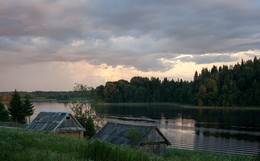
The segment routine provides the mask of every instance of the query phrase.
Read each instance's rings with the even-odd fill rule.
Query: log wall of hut
[[[82,131],[79,131],[75,132],[58,132],[57,134],[63,135],[70,136],[80,139],[82,139],[84,136],[84,132]]]
[[[154,144],[143,144],[139,146],[139,149],[144,151],[147,152],[153,153],[157,155],[164,155],[166,150],[166,145],[167,147],[166,143],[160,143],[156,144],[156,143]]]

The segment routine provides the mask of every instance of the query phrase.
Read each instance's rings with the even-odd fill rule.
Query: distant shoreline
[[[175,106],[183,108],[196,109],[216,109],[225,110],[223,109],[232,110],[260,110],[260,107],[258,106],[234,106],[230,107],[214,106],[196,106],[187,104],[183,104],[172,102],[130,102],[116,103],[98,102],[99,103],[95,103],[99,106],[112,106],[110,105],[117,106]],[[33,102],[51,102],[66,103],[75,102],[79,100],[86,100],[81,98],[76,98],[64,100],[51,99],[41,98],[35,98],[30,100]]]
[[[82,100],[86,101],[86,99],[82,98],[78,98],[64,99],[55,99],[41,98],[33,98],[29,100],[32,102],[52,102],[65,103],[76,102],[80,100]]]
[[[183,104],[181,104],[173,102],[150,102],[139,103],[135,102],[133,103],[98,103],[99,106],[107,106],[111,105],[120,106],[146,106],[144,105],[153,106],[157,106],[155,105],[162,106],[175,106],[183,108],[196,109],[219,109],[224,110],[222,109],[235,110],[260,110],[260,107],[258,106],[236,106],[230,107],[212,106],[198,106]]]

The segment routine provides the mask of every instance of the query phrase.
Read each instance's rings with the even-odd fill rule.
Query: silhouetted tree
[[[26,94],[25,99],[23,103],[23,107],[25,115],[25,117],[28,117],[29,119],[29,124],[30,122],[30,116],[32,116],[34,112],[34,107],[30,100],[28,94],[27,96]]]
[[[25,123],[25,117],[26,115],[24,111],[23,104],[20,97],[19,93],[15,90],[13,94],[12,93],[12,97],[10,103],[10,108],[9,106],[8,111],[11,116],[13,121],[21,123]]]

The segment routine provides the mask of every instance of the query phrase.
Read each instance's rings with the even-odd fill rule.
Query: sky
[[[34,91],[38,90],[47,91],[67,91],[72,90],[76,83],[83,84],[94,87],[104,84],[108,81],[116,81],[120,79],[129,80],[135,76],[167,78],[176,80],[180,78],[184,80],[192,80],[196,70],[200,72],[203,67],[210,68],[214,65],[233,65],[244,60],[260,57],[260,0],[254,0],[170,0],[61,0],[0,0],[0,91]]]

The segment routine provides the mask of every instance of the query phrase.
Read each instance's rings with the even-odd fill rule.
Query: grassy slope
[[[99,141],[92,142],[85,139],[83,140],[78,140],[70,137],[60,136],[52,134],[47,134],[39,132],[20,130],[2,129],[0,132],[0,160],[7,161],[15,161],[32,160],[39,161],[43,160],[50,161],[54,160],[57,161],[80,161],[87,160],[110,161],[117,161],[121,160],[128,161],[141,160],[148,161],[159,160],[163,160],[163,159],[147,153],[143,153],[135,150],[128,147],[120,147],[99,142]]]
[[[173,149],[168,149],[166,156],[166,157],[171,158],[175,160],[186,161],[186,160],[189,161],[189,160],[192,161],[253,161],[256,159],[254,158],[250,158],[245,156],[233,155],[222,154],[210,153],[200,152],[183,150]]]
[[[0,160],[11,161],[18,161],[29,160],[41,161],[45,160],[52,161],[52,160],[59,161],[79,161],[84,160],[113,161],[150,161],[173,160],[182,161],[191,160],[198,161],[203,160],[212,161],[219,161],[217,160],[227,161],[250,160],[250,158],[239,156],[224,155],[207,153],[192,152],[188,151],[172,149],[168,150],[167,154],[164,158],[156,156],[146,153],[127,147],[118,146],[102,143],[98,141],[93,142],[85,139],[83,140],[79,140],[69,137],[55,135],[38,132],[28,131],[22,130],[4,129],[0,129]]]
[[[9,121],[6,122],[0,121],[0,126],[16,127],[20,128],[24,128],[28,125],[27,124],[15,123],[17,122]]]

